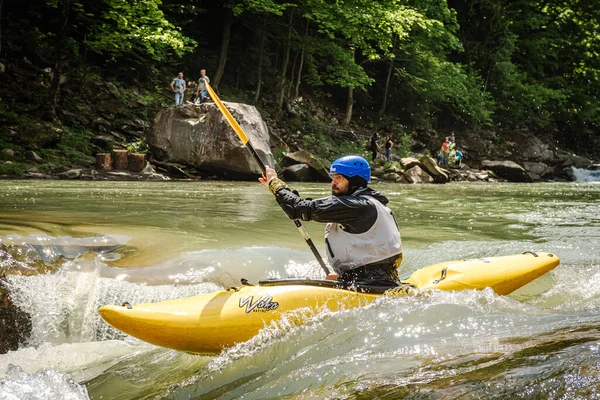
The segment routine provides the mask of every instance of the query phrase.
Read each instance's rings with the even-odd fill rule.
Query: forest
[[[95,148],[89,137],[100,132],[123,127],[123,139],[141,147],[140,130],[147,129],[157,109],[172,104],[171,80],[182,70],[188,80],[197,80],[201,68],[206,69],[213,86],[225,98],[251,103],[278,119],[292,119],[288,110],[308,97],[339,111],[340,128],[369,123],[376,128],[401,129],[414,135],[428,129],[441,132],[457,131],[469,136],[491,131],[500,138],[503,131],[522,130],[554,142],[559,146],[593,157],[599,151],[600,98],[600,3],[576,0],[379,0],[211,0],[0,0],[0,148],[10,147],[21,153],[31,148],[70,157],[72,163],[90,156]],[[100,85],[119,98],[117,103],[105,103]],[[304,117],[302,129],[311,121]]]

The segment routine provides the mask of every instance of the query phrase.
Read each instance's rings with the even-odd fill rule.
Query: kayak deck
[[[556,267],[560,259],[551,253],[527,253],[519,255],[444,262],[417,270],[400,286],[394,288],[359,284],[347,287],[337,281],[297,279],[265,280],[254,286],[242,279],[242,285],[222,291],[186,298],[155,303],[112,305],[102,306],[99,311],[103,319],[112,326],[139,339],[161,346],[192,353],[214,354],[237,343],[250,339],[269,323],[280,319],[285,314],[290,322],[299,321],[292,312],[298,310],[316,313],[325,308],[334,311],[364,306],[382,295],[404,295],[423,290],[439,289],[448,291],[461,290],[482,290],[488,286],[502,296],[519,288]]]

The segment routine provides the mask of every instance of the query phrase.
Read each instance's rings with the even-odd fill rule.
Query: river
[[[186,399],[423,398],[545,398],[553,399],[600,398],[600,185],[596,182],[520,184],[455,183],[444,185],[374,185],[389,196],[405,242],[401,275],[440,261],[514,254],[529,250],[551,252],[562,258],[560,267],[508,296],[499,296],[490,291],[442,292],[417,297],[381,298],[364,308],[316,315],[297,327],[270,326],[253,338],[213,357],[190,355],[140,342],[111,328],[100,319],[96,309],[105,304],[159,301],[215,291],[238,283],[241,277],[254,281],[267,277],[321,276],[320,269],[291,221],[285,217],[268,191],[258,183],[206,182],[126,182],[0,181],[0,238],[24,266],[40,262],[58,269],[57,273],[34,276],[9,275],[6,281],[14,303],[31,316],[31,336],[16,350],[0,356],[0,399],[126,399],[157,398]],[[328,195],[328,185],[324,184],[293,184],[305,198]],[[313,222],[304,224],[322,252],[322,225]],[[122,246],[111,252],[100,251],[114,246]]]

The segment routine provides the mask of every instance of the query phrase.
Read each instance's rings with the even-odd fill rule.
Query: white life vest
[[[343,229],[341,224],[335,223],[327,223],[325,230],[325,238],[329,263],[337,273],[351,270],[369,264],[387,259],[402,253],[402,244],[399,230],[392,211],[387,207],[377,200],[368,196],[362,196],[377,207],[377,218],[374,224],[368,231],[358,234],[348,233]]]

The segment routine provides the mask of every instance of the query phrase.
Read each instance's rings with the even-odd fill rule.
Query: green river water
[[[138,399],[143,398],[198,399],[286,399],[409,398],[430,399],[479,398],[600,399],[600,183],[579,183],[403,185],[375,184],[388,196],[402,233],[405,254],[400,275],[406,275],[418,268],[446,260],[517,254],[527,250],[552,252],[562,258],[560,267],[508,296],[499,296],[490,291],[440,292],[417,297],[381,298],[364,308],[315,315],[299,327],[269,326],[249,341],[226,350],[216,357],[194,356],[140,342],[109,327],[100,318],[96,309],[105,304],[135,303],[173,299],[220,290],[245,278],[254,281],[267,277],[322,277],[322,272],[291,221],[279,209],[272,195],[259,183],[205,182],[122,182],[0,181],[0,239],[23,264],[41,262],[59,268],[58,273],[35,276],[8,276],[6,282],[14,303],[31,317],[31,335],[17,350],[0,356],[0,399]],[[110,253],[83,252],[106,235],[125,245]],[[305,198],[329,195],[327,184],[292,184]],[[323,224],[304,224],[323,255]]]

